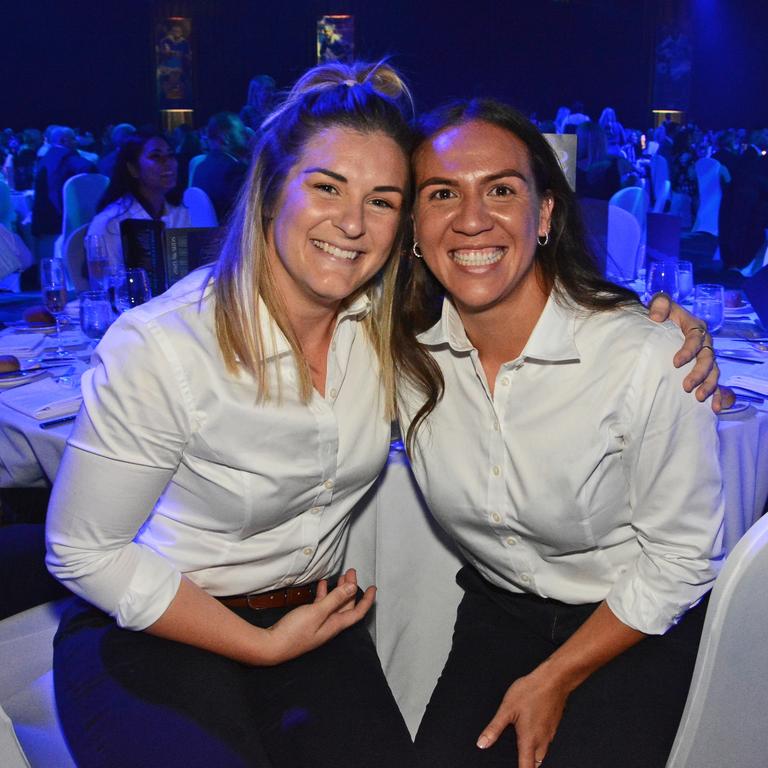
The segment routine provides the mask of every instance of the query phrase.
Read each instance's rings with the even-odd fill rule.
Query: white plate
[[[56,324],[44,324],[28,323],[24,321],[8,323],[15,333],[54,333],[56,330]]]
[[[46,375],[47,369],[34,369],[32,370],[19,371],[16,375],[0,376],[0,388],[12,388],[16,386],[34,381]]]
[[[724,307],[724,314],[727,316],[742,316],[751,314],[754,311],[752,305],[747,304],[737,307]]]
[[[768,362],[768,353],[746,346],[742,349],[716,349],[716,356],[729,359],[736,360],[759,363]]]
[[[727,415],[742,412],[750,407],[751,403],[746,401],[739,401],[738,398],[730,408],[724,409],[720,411],[719,415]]]

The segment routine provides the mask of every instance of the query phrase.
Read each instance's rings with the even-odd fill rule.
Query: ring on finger
[[[700,352],[701,351],[705,349],[709,349],[712,353],[714,357],[715,351],[712,345],[708,344],[702,344],[700,348]]]
[[[686,331],[686,335],[692,331],[696,331],[701,332],[702,336],[706,336],[707,332],[707,330],[705,326],[696,325],[689,328],[687,332]]]

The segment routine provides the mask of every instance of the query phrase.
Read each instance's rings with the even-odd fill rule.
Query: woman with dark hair
[[[413,744],[385,679],[370,636],[360,621],[373,603],[375,587],[360,594],[354,569],[339,575],[351,510],[371,487],[387,459],[394,395],[390,334],[392,295],[408,218],[410,132],[402,110],[408,90],[387,64],[317,67],[302,77],[265,127],[215,269],[195,271],[163,295],[120,316],[97,347],[95,367],[82,376],[83,406],[63,457],[53,492],[47,522],[48,566],[80,598],[63,618],[54,645],[54,675],[57,706],[68,743],[78,766],[241,766],[337,768],[414,765]],[[172,159],[162,157],[160,167],[176,168]]]
[[[578,148],[576,170],[576,192],[579,197],[606,200],[622,188],[623,175],[631,171],[631,166],[622,156],[608,153],[605,131],[599,123],[587,122],[577,126]]]
[[[705,596],[715,577],[721,549],[722,507],[715,418],[710,408],[683,392],[691,384],[689,365],[675,370],[667,362],[677,346],[678,329],[651,321],[633,293],[603,280],[587,247],[576,202],[551,148],[533,125],[513,109],[493,101],[473,100],[443,109],[423,119],[413,159],[416,186],[413,257],[398,281],[395,356],[401,378],[401,419],[416,478],[433,513],[469,561],[456,578],[465,591],[456,621],[451,652],[415,739],[423,765],[444,768],[494,765],[518,768],[615,765],[651,768],[665,763],[685,701],[703,619]],[[691,333],[703,339],[711,361],[711,339],[701,327]]]
[[[180,191],[177,186],[178,162],[166,138],[159,134],[130,134],[120,148],[109,184],[97,207],[98,212],[89,226],[87,235],[102,235],[110,265],[114,268],[123,265],[122,247],[120,236],[120,222],[127,219],[161,220],[168,228],[190,227],[189,211],[180,202]]]

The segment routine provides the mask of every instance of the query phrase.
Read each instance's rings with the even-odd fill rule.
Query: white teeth
[[[505,248],[487,248],[479,250],[455,250],[450,252],[450,256],[457,264],[465,266],[478,266],[489,265],[500,261],[505,252]]]
[[[355,259],[359,255],[359,251],[344,250],[321,240],[316,240],[312,239],[311,242],[316,246],[325,252],[335,257],[351,260]]]

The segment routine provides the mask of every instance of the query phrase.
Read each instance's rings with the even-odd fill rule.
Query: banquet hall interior
[[[45,569],[45,521],[52,485],[82,400],[80,384],[95,348],[116,317],[166,290],[188,273],[215,262],[262,131],[262,122],[303,72],[319,63],[388,60],[408,79],[415,116],[458,98],[490,97],[507,102],[530,118],[551,145],[577,198],[596,260],[607,279],[635,292],[644,303],[664,291],[707,325],[722,384],[731,388],[736,401],[717,416],[724,503],[723,545],[726,558],[710,607],[691,691],[669,766],[765,766],[768,738],[760,725],[768,704],[768,611],[755,569],[768,565],[768,308],[768,3],[758,0],[480,0],[464,5],[424,0],[260,0],[134,0],[130,2],[13,0],[2,11],[0,142],[0,766],[75,766],[64,742],[53,698],[51,641],[70,592]],[[386,470],[352,519],[350,552],[372,564],[360,577],[380,586],[375,618],[377,649],[409,729],[414,733],[445,655],[458,593],[452,579],[463,558],[435,525],[414,481],[396,423]],[[178,167],[172,183],[157,192],[169,215],[125,214],[117,232],[104,223],[126,145],[148,135]],[[377,570],[376,563],[407,561],[408,554],[425,559],[424,573],[414,577],[419,594],[405,610],[395,596],[403,587],[403,573]],[[446,600],[427,630],[416,619],[434,611],[427,594]],[[732,762],[718,763],[721,754],[739,754]]]

